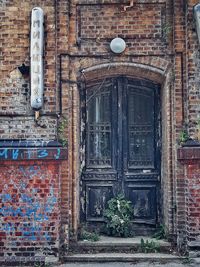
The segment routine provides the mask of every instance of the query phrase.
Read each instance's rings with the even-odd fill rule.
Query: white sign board
[[[43,103],[44,81],[43,72],[43,53],[44,47],[43,49],[44,43],[44,15],[43,11],[40,7],[36,7],[32,9],[31,20],[31,43],[30,48],[31,70],[31,107],[36,110],[42,109]]]
[[[194,6],[194,14],[196,25],[196,29],[198,37],[199,45],[200,43],[200,4],[198,4]]]

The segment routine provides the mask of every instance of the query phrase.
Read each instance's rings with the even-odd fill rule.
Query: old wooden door
[[[82,220],[93,223],[103,221],[103,212],[109,199],[118,194],[123,193],[127,199],[131,200],[134,210],[133,223],[137,224],[156,225],[158,217],[158,210],[159,205],[158,201],[160,172],[159,129],[159,103],[158,86],[148,81],[131,79],[123,77],[109,79],[91,86],[86,89],[85,100],[86,109],[85,116],[85,152],[86,150],[85,165],[81,178],[81,199],[80,203]]]

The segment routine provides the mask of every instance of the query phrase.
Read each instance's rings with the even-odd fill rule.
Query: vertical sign
[[[198,4],[194,6],[194,16],[196,24],[196,29],[199,43],[200,45],[200,4]]]
[[[43,82],[44,84],[43,77],[43,59],[44,31],[44,15],[43,11],[40,7],[36,7],[32,9],[31,20],[31,43],[30,48],[31,70],[31,107],[36,110],[38,110],[42,108],[43,102],[43,91],[44,87]]]

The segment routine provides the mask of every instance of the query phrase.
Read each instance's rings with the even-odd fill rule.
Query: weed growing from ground
[[[100,238],[98,234],[99,233],[93,232],[89,232],[85,230],[82,230],[81,235],[80,233],[80,238],[81,240],[85,240],[95,242],[100,240]]]
[[[142,237],[140,245],[139,252],[146,253],[155,253],[160,251],[160,245],[152,240],[151,241],[147,240],[145,242],[143,238]]]

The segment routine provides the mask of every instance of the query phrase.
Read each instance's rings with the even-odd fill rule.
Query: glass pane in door
[[[92,91],[89,91],[88,97],[89,101],[87,105],[87,120],[88,118],[87,127],[88,128],[87,135],[87,156],[88,154],[87,161],[87,165],[93,168],[103,166],[101,167],[111,166],[111,103],[111,89],[108,85],[98,92],[98,88],[94,87]]]
[[[129,86],[128,97],[128,128],[129,158],[129,168],[154,168],[154,95],[151,89],[140,88]]]

